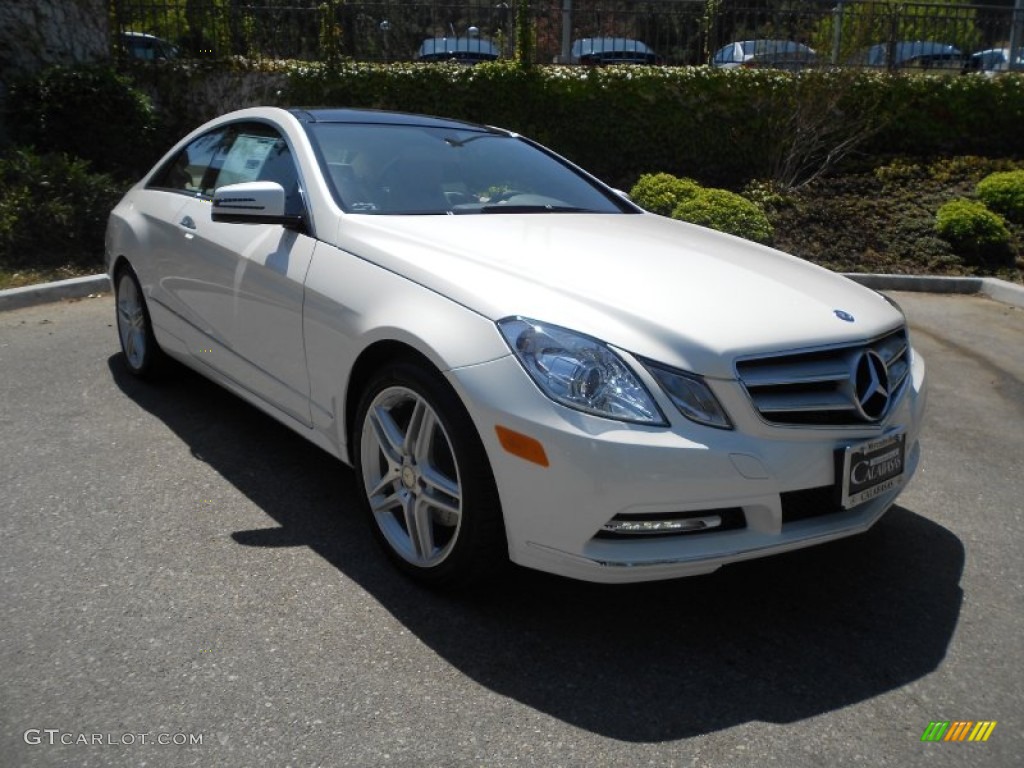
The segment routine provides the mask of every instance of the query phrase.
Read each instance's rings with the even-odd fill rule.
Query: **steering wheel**
[[[486,204],[490,205],[506,201],[516,196],[524,194],[521,190],[507,190],[491,197]]]

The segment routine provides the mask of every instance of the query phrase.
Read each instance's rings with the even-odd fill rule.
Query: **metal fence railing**
[[[129,61],[154,58],[247,56],[259,58],[321,60],[335,58],[380,62],[446,58],[471,61],[515,56],[517,31],[530,30],[534,63],[606,63],[625,61],[671,65],[770,66],[793,67],[817,64],[847,66],[1008,69],[1020,67],[1024,9],[1004,6],[881,0],[812,0],[802,3],[780,3],[786,10],[772,9],[773,3],[735,3],[724,0],[533,0],[528,4],[510,0],[224,0],[110,0],[117,52]],[[517,11],[530,15],[525,25],[516,22]]]

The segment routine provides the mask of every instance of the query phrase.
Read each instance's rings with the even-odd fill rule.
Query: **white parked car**
[[[904,316],[891,301],[836,274],[763,246],[649,213],[549,150],[507,131],[437,118],[368,111],[253,108],[214,119],[180,141],[110,214],[106,248],[125,363],[138,376],[154,375],[167,354],[219,383],[355,468],[366,516],[384,548],[401,568],[421,580],[448,585],[470,582],[503,560],[588,581],[630,582],[710,572],[727,563],[779,553],[866,531],[888,510],[917,467],[926,369],[912,349]]]

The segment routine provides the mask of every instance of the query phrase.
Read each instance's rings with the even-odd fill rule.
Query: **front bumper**
[[[920,459],[919,431],[926,398],[924,362],[915,355],[910,386],[882,425],[851,428],[808,428],[772,427],[759,422],[738,382],[717,381],[713,387],[738,427],[730,431],[696,425],[680,415],[652,381],[647,385],[672,422],[670,428],[638,426],[590,416],[559,406],[543,396],[512,356],[449,372],[449,378],[470,412],[486,448],[502,503],[511,559],[520,565],[584,580],[610,583],[645,581],[708,573],[728,563],[776,554],[860,533],[871,527],[893,503],[916,470]],[[906,431],[906,462],[902,485],[852,509],[840,509],[837,492],[836,452],[846,446],[898,429]],[[601,528],[613,519],[666,515],[738,515],[743,526],[669,535],[608,537]],[[546,468],[504,451],[494,430],[499,425],[540,441],[550,464]]]

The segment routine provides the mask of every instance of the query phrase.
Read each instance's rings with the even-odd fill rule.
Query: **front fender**
[[[418,352],[441,372],[494,360],[510,352],[493,321],[420,284],[335,247],[318,242],[306,280],[303,326],[314,427],[337,448],[338,456],[347,458],[345,408],[353,366],[366,349],[383,342],[396,342]]]

